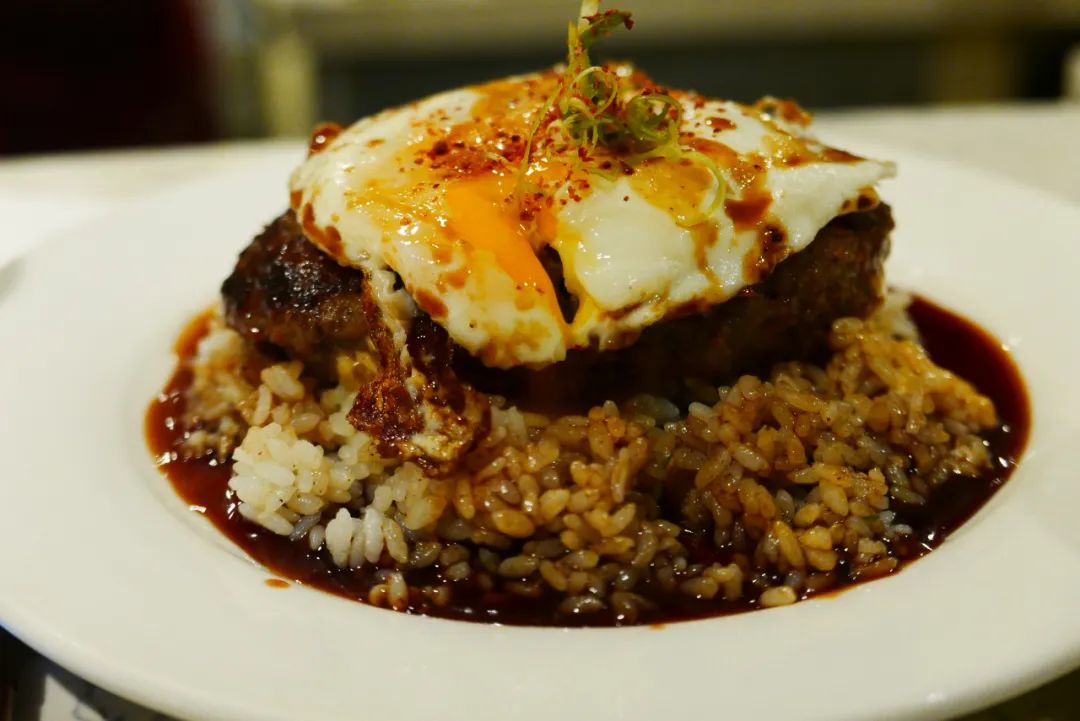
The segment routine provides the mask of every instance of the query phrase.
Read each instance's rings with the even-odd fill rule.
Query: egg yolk
[[[539,293],[556,319],[565,327],[552,280],[543,267],[530,240],[530,229],[521,219],[512,192],[514,179],[506,176],[482,176],[460,179],[448,184],[445,193],[445,202],[448,210],[447,227],[450,232],[473,248],[491,252],[500,268],[513,280],[519,292]],[[554,233],[555,221],[549,212],[538,219],[536,226],[541,234]]]

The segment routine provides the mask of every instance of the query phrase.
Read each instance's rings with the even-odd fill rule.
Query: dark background
[[[520,27],[507,29],[503,36],[473,41],[424,27],[449,10],[468,21],[467,13],[494,12],[460,0],[428,0],[428,6],[384,0],[378,14],[364,14],[365,0],[343,1],[339,17],[299,0],[4,0],[0,5],[0,155],[83,149],[171,144],[301,133],[315,119],[346,121],[448,87],[546,66],[561,58],[564,19],[528,33]],[[660,81],[746,102],[766,93],[796,98],[812,109],[1056,98],[1062,93],[1064,63],[1071,48],[1080,46],[1080,16],[1037,17],[1000,1],[996,18],[983,18],[981,1],[952,3],[958,8],[947,25],[890,26],[886,20],[864,31],[857,25],[802,32],[796,26],[773,30],[766,17],[737,31],[688,29],[624,34],[603,46],[600,55],[630,56]],[[578,8],[575,0],[552,4],[549,15],[570,19]],[[627,0],[619,5],[636,11],[645,0]],[[715,18],[703,10],[703,29]],[[502,13],[518,0],[502,0]],[[386,23],[385,35],[373,23]]]

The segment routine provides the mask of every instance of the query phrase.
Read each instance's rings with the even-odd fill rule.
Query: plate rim
[[[83,647],[44,625],[19,623],[35,614],[20,614],[16,603],[9,600],[9,593],[0,593],[0,613],[16,636],[87,679],[121,695],[173,713],[194,711],[199,715],[214,717],[223,708],[220,704],[200,697],[182,686],[146,685],[147,678],[136,679],[128,669],[126,675],[103,660],[99,652]],[[942,702],[908,709],[893,709],[896,718],[916,718],[929,713],[959,713],[976,707],[988,700],[994,702],[1024,691],[1080,665],[1080,635],[1071,649],[1062,648],[1054,657],[1043,657],[1043,663],[1028,664],[1026,673],[998,673],[1002,678],[991,684],[996,691],[982,695],[974,688],[954,694]],[[866,143],[876,154],[900,158],[902,164],[913,160],[948,169],[948,173],[966,175],[975,174],[984,181],[999,185],[1011,186],[1011,190],[1039,198],[1040,203],[1059,206],[1065,214],[1073,214],[1080,220],[1080,207],[1053,195],[1000,176],[957,163],[930,158],[904,150],[888,150],[877,144]],[[230,175],[247,178],[253,170],[244,168],[222,173],[134,200],[104,217],[89,224],[91,228],[107,227],[134,213],[151,209],[204,188],[209,180]],[[40,257],[50,252],[44,249],[70,243],[73,232],[68,230],[35,247],[24,257]],[[563,633],[579,634],[606,633],[628,634],[632,629],[574,629]],[[240,708],[232,708],[236,718],[259,718]],[[13,299],[0,296],[0,306]],[[352,607],[354,602],[335,599]],[[767,611],[771,614],[786,611],[780,609]],[[1032,441],[1038,431],[1032,426]],[[696,622],[686,622],[678,626],[688,626]],[[462,623],[439,620],[438,623]],[[548,629],[553,635],[559,631]]]

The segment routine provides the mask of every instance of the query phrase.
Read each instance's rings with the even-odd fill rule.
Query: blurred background
[[[566,22],[576,14],[578,0],[4,0],[0,5],[0,155],[213,141],[272,136],[305,135],[316,120],[349,121],[382,108],[452,86],[548,65],[563,57]],[[662,82],[745,101],[767,94],[795,97],[811,109],[997,102],[1006,100],[1068,98],[1080,103],[1080,0],[609,0],[636,15],[637,27],[600,46],[599,56],[630,57]]]

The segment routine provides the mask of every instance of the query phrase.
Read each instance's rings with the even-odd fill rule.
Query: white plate
[[[1075,382],[1080,338],[1069,308],[1078,274],[1080,210],[1002,180],[880,148],[875,154],[900,161],[901,178],[883,190],[897,217],[890,279],[957,309],[1008,341],[1029,383],[1034,413],[1031,441],[1018,471],[1002,491],[938,550],[901,573],[831,597],[773,610],[654,628],[566,630],[486,626],[395,614],[301,587],[270,588],[266,571],[250,562],[174,496],[152,463],[141,436],[144,409],[171,369],[170,345],[184,321],[212,301],[238,250],[286,204],[284,182],[295,155],[274,154],[242,173],[215,176],[59,238],[0,273],[0,613],[4,625],[48,656],[121,695],[187,718],[273,720],[483,721],[487,719],[651,719],[699,717],[813,719],[922,718],[957,713],[1020,692],[1080,662],[1080,523],[1080,485],[1073,453],[1080,435],[1080,383]]]

